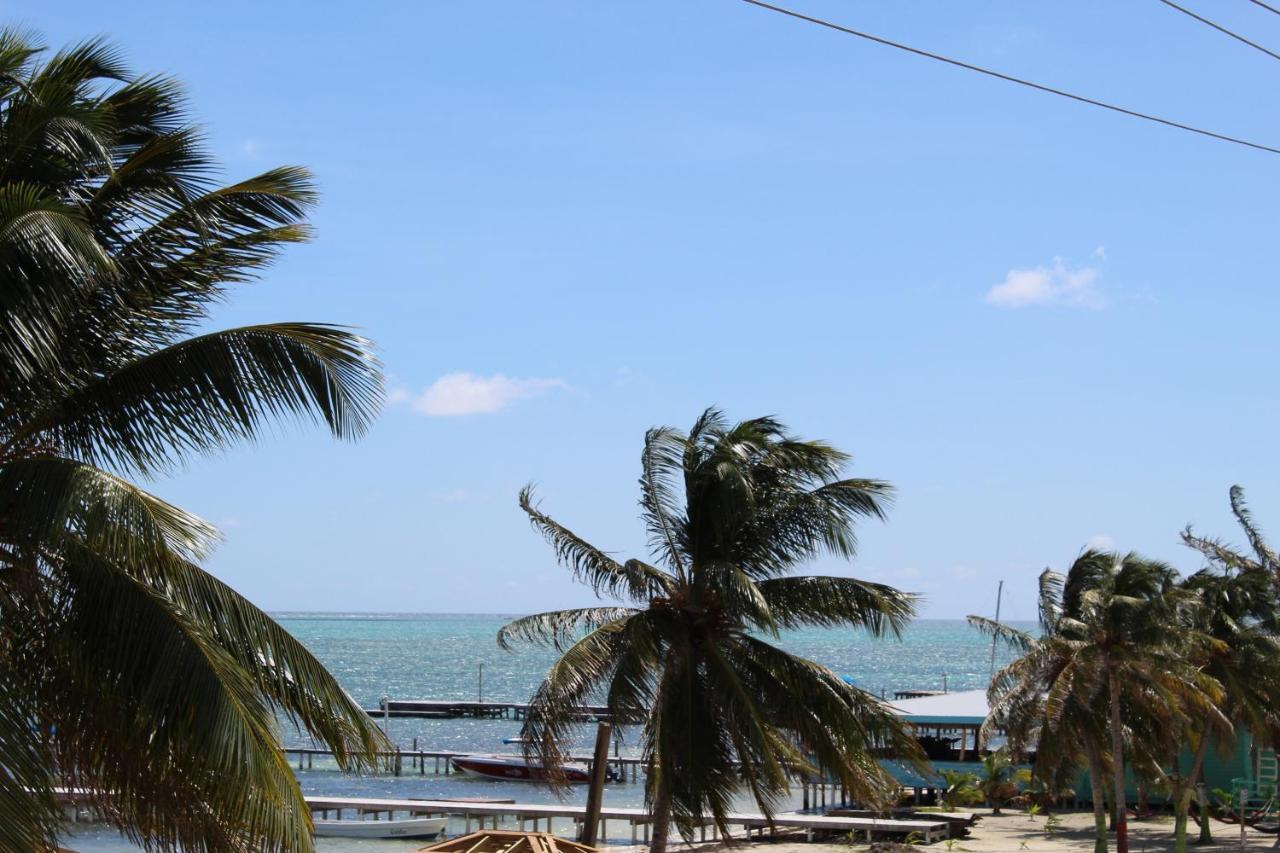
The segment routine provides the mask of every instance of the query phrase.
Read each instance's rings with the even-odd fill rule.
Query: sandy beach
[[[1093,817],[1091,812],[1064,812],[1056,814],[1060,823],[1047,830],[1044,816],[1029,817],[1025,812],[1007,811],[999,815],[991,815],[989,810],[973,809],[981,818],[967,837],[915,848],[878,842],[870,848],[863,842],[817,844],[783,840],[773,841],[767,839],[750,842],[774,853],[840,853],[844,851],[893,851],[915,849],[977,853],[1017,853],[1021,851],[1040,851],[1044,853],[1088,853],[1093,850]],[[1248,830],[1245,846],[1241,846],[1239,825],[1215,821],[1213,827],[1215,844],[1198,847],[1194,842],[1198,831],[1194,824],[1190,828],[1190,851],[1255,851],[1276,849],[1277,836]],[[1130,848],[1133,853],[1163,853],[1174,849],[1172,816],[1161,815],[1142,820],[1130,820]],[[739,841],[728,844],[721,842],[687,845],[673,843],[672,850],[693,850],[704,853],[730,848],[741,849],[748,842]],[[630,853],[641,853],[648,848],[640,846],[623,848],[610,846],[609,850],[626,850]]]

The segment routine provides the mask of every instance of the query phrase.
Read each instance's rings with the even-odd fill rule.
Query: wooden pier
[[[389,771],[396,776],[416,773],[420,775],[451,775],[457,773],[452,764],[452,758],[492,754],[449,751],[398,748],[394,750],[379,753],[379,757],[386,761]],[[836,783],[795,775],[795,784],[801,790],[803,810],[816,809],[849,804],[849,793]],[[608,766],[614,770],[615,782],[636,783],[642,773],[647,772],[644,759],[632,756],[615,756],[608,759]],[[313,747],[282,747],[282,753],[291,763],[295,760],[299,771],[314,769],[315,758],[333,758],[332,750]],[[586,766],[590,773],[594,763],[594,755],[569,755],[568,761]]]
[[[413,748],[381,752],[378,756],[387,762],[388,769],[394,776],[413,775],[452,775],[462,772],[453,769],[452,758],[494,754],[419,749]],[[795,783],[802,791],[802,808],[806,810],[849,803],[849,794],[838,784],[801,777],[797,773]],[[647,772],[644,759],[632,756],[615,756],[608,759],[608,767],[614,770],[614,781],[621,783],[636,783],[642,773]],[[291,763],[295,760],[299,771],[314,769],[315,757],[332,758],[332,750],[312,747],[282,747],[281,751]],[[594,763],[594,755],[569,755],[567,761],[584,765],[590,773]]]
[[[307,796],[306,801],[310,809],[324,818],[341,817],[344,811],[377,817],[384,814],[389,818],[401,813],[416,817],[439,816],[463,819],[466,833],[487,826],[497,829],[504,820],[513,828],[538,830],[545,822],[545,831],[554,832],[555,820],[572,835],[585,815],[585,806],[518,803],[508,804],[409,799],[405,800]],[[846,817],[789,813],[775,815],[772,820],[760,813],[730,813],[725,821],[729,826],[741,828],[748,837],[774,835],[782,831],[803,832],[806,838],[859,835],[870,841],[880,837],[918,838],[927,843],[949,838],[950,824],[945,820],[898,820],[868,817]],[[627,823],[632,843],[648,843],[652,817],[646,809],[605,807],[600,811],[600,841],[608,840],[608,821]],[[710,819],[705,817],[700,828],[701,841],[717,838],[718,831]]]
[[[530,705],[525,702],[457,700],[415,700],[383,699],[378,707],[365,709],[370,716],[378,717],[442,719],[474,718],[479,719],[504,719],[520,721],[526,719]],[[593,721],[610,718],[607,706],[597,705],[583,705],[575,709],[575,716],[584,721]]]
[[[379,753],[379,757],[387,761],[390,771],[397,776],[408,774],[428,775],[428,765],[433,775],[446,775],[458,773],[452,766],[452,758],[494,754],[486,753],[409,749],[398,749]],[[296,758],[298,770],[313,769],[315,757],[333,757],[333,752],[328,749],[311,747],[282,747],[283,754],[292,762]],[[608,766],[616,771],[617,781],[637,781],[645,762],[641,758],[620,756],[608,758]],[[568,761],[585,765],[589,772],[594,762],[594,755],[570,755]]]

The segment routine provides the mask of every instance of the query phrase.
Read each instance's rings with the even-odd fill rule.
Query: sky
[[[38,30],[51,45],[104,34],[125,50],[135,70],[179,76],[229,181],[287,163],[311,167],[321,188],[314,243],[290,249],[260,281],[237,290],[212,327],[292,319],[354,324],[377,343],[391,390],[384,415],[361,442],[343,445],[316,428],[292,426],[148,484],[158,494],[219,524],[226,538],[208,568],[262,607],[275,611],[523,613],[592,603],[518,511],[516,491],[533,481],[549,513],[606,551],[643,555],[636,482],[643,431],[654,424],[687,427],[711,404],[736,419],[769,414],[853,454],[852,475],[890,480],[898,495],[886,522],[862,523],[857,560],[818,559],[805,572],[859,576],[922,593],[925,617],[990,614],[1003,579],[1005,618],[1033,618],[1035,577],[1046,565],[1065,569],[1084,546],[1137,550],[1193,571],[1200,564],[1177,538],[1183,526],[1240,542],[1227,506],[1228,487],[1243,484],[1259,521],[1280,532],[1280,467],[1275,453],[1280,157],[1201,138],[977,76],[730,0],[622,2],[139,2],[119,3],[0,3],[5,21]],[[793,0],[799,10],[958,58],[1231,135],[1280,146],[1279,63],[1158,3]],[[1280,17],[1242,0],[1196,1],[1198,12],[1280,49]]]

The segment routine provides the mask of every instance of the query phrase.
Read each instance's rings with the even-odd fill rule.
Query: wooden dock
[[[554,832],[555,820],[572,835],[585,815],[585,806],[519,803],[511,804],[463,802],[441,800],[391,799],[307,796],[306,801],[311,810],[324,818],[335,816],[340,819],[345,810],[359,815],[392,816],[402,813],[412,816],[441,816],[463,819],[466,833],[487,826],[497,829],[503,821],[522,830],[530,827],[536,832],[545,821],[545,831]],[[773,834],[783,831],[803,832],[806,838],[859,835],[870,841],[881,837],[917,838],[929,843],[949,837],[949,823],[945,820],[898,820],[869,817],[846,817],[789,813],[775,815],[772,820],[760,813],[743,812],[728,814],[726,824],[741,828],[747,836]],[[606,808],[601,809],[599,829],[601,841],[607,840],[608,821],[628,824],[631,843],[649,842],[651,815],[644,808]],[[718,837],[716,827],[707,817],[701,825],[701,840]]]
[[[420,775],[449,775],[457,772],[452,765],[452,758],[494,754],[451,751],[408,749],[379,752],[379,757],[387,761],[392,773],[397,776],[411,774],[415,771]],[[296,758],[298,770],[313,769],[315,757],[332,757],[332,751],[324,748],[306,747],[282,747],[283,754],[292,762]],[[622,756],[608,758],[608,766],[616,771],[618,781],[637,781],[645,761],[639,758]],[[589,772],[594,762],[594,755],[570,755],[568,761],[585,765]],[[519,752],[513,749],[512,754]]]
[[[528,714],[529,702],[457,700],[417,700],[383,699],[377,708],[366,708],[366,713],[375,717],[446,719],[463,718],[525,720]],[[608,720],[610,716],[606,705],[583,705],[575,709],[575,716],[584,721]]]
[[[419,775],[450,775],[457,773],[452,764],[452,758],[491,753],[477,753],[418,749],[412,748],[381,752],[380,757],[386,760],[391,773],[397,777],[415,772]],[[795,783],[802,791],[802,809],[819,808],[849,803],[849,793],[837,784],[803,777],[796,774]],[[632,756],[617,756],[608,758],[608,764],[615,772],[615,781],[635,783],[646,770],[644,759]],[[295,758],[298,771],[314,769],[315,757],[330,758],[334,755],[330,749],[312,747],[282,747],[283,755],[292,763]],[[589,773],[594,763],[594,755],[569,755],[569,761],[585,765]]]

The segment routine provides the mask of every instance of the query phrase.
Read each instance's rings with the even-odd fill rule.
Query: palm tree
[[[790,773],[827,771],[861,800],[878,803],[892,784],[876,758],[886,750],[919,761],[918,748],[902,723],[877,700],[816,663],[791,655],[768,642],[786,628],[846,625],[895,636],[913,615],[914,597],[887,586],[844,577],[795,577],[793,569],[823,552],[850,559],[855,551],[854,521],[864,517],[880,518],[891,487],[877,480],[838,478],[849,457],[822,442],[792,439],[778,421],[765,417],[729,425],[721,413],[709,408],[686,435],[670,427],[648,430],[641,457],[640,508],[657,564],[635,559],[619,561],[559,524],[537,506],[529,487],[520,493],[520,505],[554,549],[560,562],[599,596],[629,601],[629,606],[605,606],[532,615],[505,625],[497,639],[505,647],[518,640],[553,644],[562,653],[533,698],[526,727],[529,756],[552,768],[564,759],[560,745],[575,722],[574,707],[602,697],[614,719],[644,721],[642,745],[649,764],[646,797],[654,816],[652,851],[664,851],[672,821],[687,838],[698,818],[709,813],[722,828],[735,792],[743,785],[765,814],[773,814],[788,790]]]
[[[1186,579],[1183,586],[1200,597],[1199,629],[1217,642],[1208,647],[1201,666],[1223,686],[1224,698],[1219,719],[1207,716],[1196,725],[1191,769],[1186,777],[1187,785],[1178,801],[1178,850],[1185,850],[1186,815],[1191,785],[1197,785],[1200,816],[1200,844],[1212,843],[1207,796],[1199,777],[1207,748],[1214,739],[1222,749],[1234,746],[1236,726],[1243,726],[1258,742],[1274,744],[1280,732],[1280,587],[1280,563],[1246,508],[1242,487],[1233,486],[1230,491],[1231,509],[1249,541],[1252,554],[1246,554],[1219,541],[1194,535],[1190,526],[1182,533],[1183,542],[1206,557],[1207,567]]]
[[[1122,853],[1128,851],[1125,799],[1126,741],[1129,753],[1149,765],[1153,755],[1167,755],[1166,742],[1194,716],[1211,712],[1221,693],[1217,683],[1198,669],[1196,658],[1210,642],[1194,628],[1195,598],[1177,587],[1173,569],[1131,553],[1123,556],[1088,550],[1076,560],[1064,578],[1046,571],[1041,578],[1041,622],[1045,635],[1036,639],[989,620],[969,617],[972,624],[1017,644],[1024,654],[996,675],[990,690],[994,720],[1015,720],[1011,727],[1020,737],[1043,719],[1041,749],[1062,750],[1051,741],[1062,736],[1062,723],[1070,723],[1088,758],[1093,786],[1096,828],[1095,850],[1107,849],[1100,780],[1107,751],[1114,790],[1117,848]],[[1100,743],[1104,730],[1108,743]]]
[[[1198,781],[1209,743],[1216,740],[1222,750],[1235,747],[1236,726],[1244,726],[1260,743],[1268,743],[1280,729],[1280,639],[1276,633],[1276,597],[1273,579],[1263,572],[1224,573],[1208,568],[1185,579],[1182,588],[1197,595],[1202,605],[1197,611],[1197,629],[1214,641],[1205,645],[1197,664],[1222,687],[1222,699],[1218,706],[1205,712],[1192,728],[1192,764],[1175,801],[1177,848],[1180,853],[1186,848],[1185,828],[1192,785]],[[1201,842],[1212,842],[1206,803],[1201,806]]]
[[[1018,793],[1018,782],[1030,782],[1030,775],[1024,771],[1020,771],[1014,762],[1011,751],[1006,746],[989,753],[981,759],[982,773],[977,786],[987,804],[992,808],[992,814],[1000,814],[1001,807]]]
[[[219,536],[212,526],[129,481],[170,470],[198,456],[259,435],[267,424],[282,419],[321,420],[340,438],[362,435],[381,403],[381,373],[366,341],[336,327],[299,323],[259,325],[192,335],[231,285],[251,280],[284,246],[307,238],[304,216],[315,195],[306,171],[284,167],[226,186],[216,181],[216,170],[172,80],[131,75],[111,47],[94,40],[46,57],[31,36],[0,31],[0,496],[0,806],[0,849],[51,850],[61,817],[52,793],[57,784],[81,790],[99,812],[148,849],[311,850],[310,814],[278,745],[278,713],[330,745],[344,767],[370,766],[382,741],[372,723],[313,656],[265,614],[198,566]]]
[[[940,773],[942,782],[939,798],[941,805],[949,811],[957,810],[963,806],[972,805],[982,801],[984,794],[980,778],[974,773],[956,770],[944,769]]]
[[[1083,765],[1088,768],[1095,822],[1095,853],[1106,853],[1108,846],[1105,783],[1109,771],[1106,724],[1085,696],[1084,701],[1070,685],[1075,648],[1061,632],[1064,614],[1063,592],[1065,576],[1046,568],[1038,578],[1038,637],[983,616],[970,615],[967,620],[978,630],[1002,640],[1020,655],[994,675],[988,690],[990,712],[983,727],[989,737],[1003,728],[1012,751],[1022,753],[1035,748],[1035,776],[1046,781],[1073,777]]]

